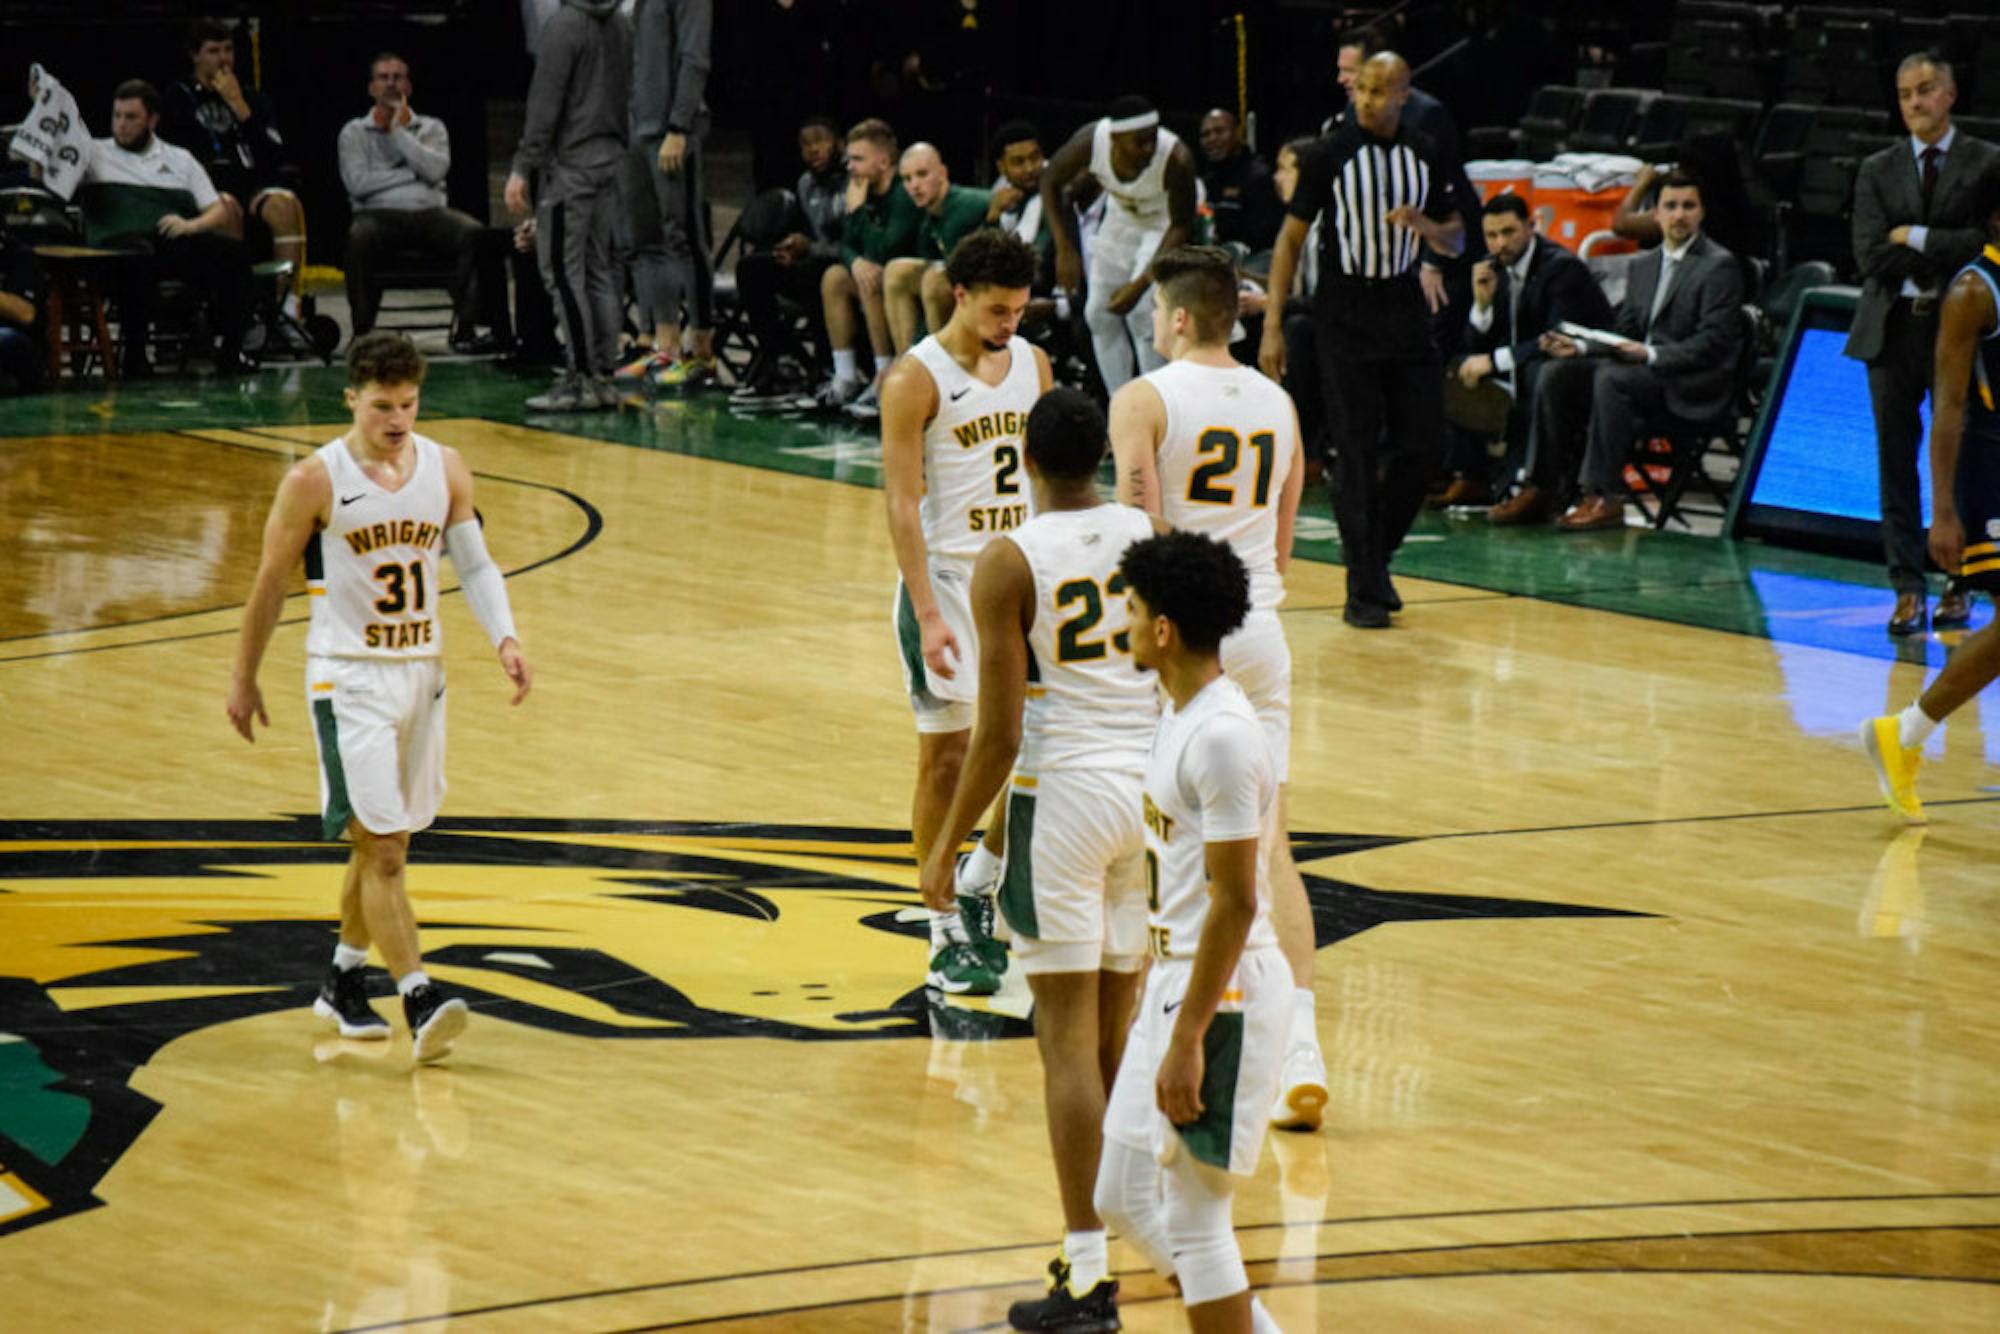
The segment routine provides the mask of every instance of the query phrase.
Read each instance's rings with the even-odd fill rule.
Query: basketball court
[[[313,1018],[345,853],[317,840],[313,747],[302,702],[303,596],[290,600],[260,678],[274,725],[245,746],[222,714],[232,652],[270,496],[286,466],[345,428],[338,371],[265,372],[245,393],[185,381],[8,403],[0,427],[0,1261],[6,1329],[991,1330],[1040,1286],[1060,1228],[1023,989],[968,1003],[928,998],[906,823],[915,749],[888,622],[894,575],[869,431],[729,415],[720,397],[594,416],[524,420],[531,383],[484,364],[437,365],[419,428],[464,452],[538,681],[520,709],[460,596],[445,599],[451,710],[446,817],[415,843],[409,877],[430,972],[472,1002],[474,1025],[444,1065],[411,1071],[407,1039],[344,1043]],[[1331,1101],[1322,1133],[1274,1136],[1235,1213],[1252,1280],[1284,1329],[1968,1329],[2000,1328],[2000,884],[1999,699],[1983,698],[1939,734],[1923,779],[1931,826],[1904,831],[1878,803],[1852,729],[1910,700],[1948,645],[1883,635],[1891,595],[1866,564],[1666,533],[1554,534],[1427,517],[1400,559],[1401,628],[1368,635],[1341,626],[1342,572],[1324,490],[1309,488],[1285,621],[1296,661],[1292,831],[1314,903]],[[1183,1329],[1176,1298],[1115,1243],[1128,1329]]]

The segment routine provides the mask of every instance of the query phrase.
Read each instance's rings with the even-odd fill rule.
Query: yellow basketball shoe
[[[1916,792],[1916,781],[1922,761],[1921,750],[1904,748],[1900,741],[1900,719],[1894,715],[1873,718],[1860,725],[1859,735],[1878,782],[1882,796],[1889,808],[1909,824],[1924,824],[1928,821]]]

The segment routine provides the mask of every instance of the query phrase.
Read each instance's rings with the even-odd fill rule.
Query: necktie
[[[1942,155],[1941,151],[1935,144],[1925,147],[1921,155],[1922,169],[1922,191],[1925,214],[1928,219],[1932,200],[1939,173],[1938,161]]]
[[[1671,284],[1676,260],[1666,254],[1663,246],[1659,280],[1649,313],[1646,332],[1649,334],[1663,307]]]

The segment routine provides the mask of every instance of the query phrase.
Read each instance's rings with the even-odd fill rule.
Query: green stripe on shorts
[[[916,694],[928,694],[928,683],[922,646],[921,629],[907,587],[899,582],[895,621],[899,647],[909,674],[911,693]]]
[[[327,780],[328,798],[323,814],[323,837],[329,841],[344,839],[353,813],[346,785],[338,744],[337,724],[331,700],[321,699],[311,702],[320,745],[320,756]]]
[[[1217,1012],[1211,1020],[1203,1040],[1205,1069],[1199,1095],[1204,1109],[1196,1122],[1176,1127],[1190,1152],[1199,1160],[1227,1171],[1230,1167],[1237,1085],[1243,1045],[1245,1016],[1239,1012]]]
[[[1034,794],[1016,790],[1009,793],[1005,839],[1005,871],[997,894],[999,906],[1010,928],[1016,933],[1031,939],[1039,939],[1039,927],[1033,893],[1032,846],[1035,800]]]

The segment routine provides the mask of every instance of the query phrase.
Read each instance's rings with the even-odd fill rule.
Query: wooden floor
[[[0,442],[0,1266],[0,1329],[991,1330],[1038,1284],[1059,1224],[1021,996],[934,1009],[925,1001],[905,826],[914,744],[887,627],[893,565],[873,490],[478,420],[431,420],[424,429],[467,453],[539,683],[517,711],[461,598],[447,599],[452,705],[447,814],[410,871],[431,970],[475,998],[475,1024],[448,1065],[412,1072],[405,1043],[341,1043],[307,1009],[329,948],[340,851],[312,842],[313,750],[300,700],[303,598],[291,601],[262,678],[275,725],[249,748],[227,729],[222,696],[266,503],[284,467],[336,426],[40,438]],[[1320,923],[1319,1022],[1333,1096],[1323,1134],[1276,1137],[1235,1211],[1254,1282],[1285,1329],[2000,1329],[2000,819],[1977,712],[1948,731],[1923,779],[1935,824],[1899,833],[1837,726],[1908,701],[1923,668],[1412,579],[1402,629],[1368,636],[1341,628],[1338,568],[1300,567],[1285,618],[1297,666],[1293,822]],[[1172,1297],[1120,1246],[1128,1329],[1181,1329]]]

